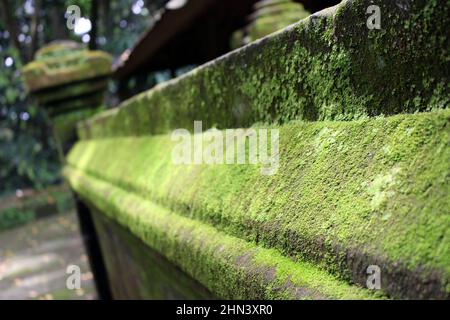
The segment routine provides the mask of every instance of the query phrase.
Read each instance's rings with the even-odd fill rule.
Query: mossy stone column
[[[107,80],[111,72],[112,57],[107,53],[100,51],[89,51],[83,45],[70,41],[55,41],[38,50],[33,61],[26,65],[22,70],[26,86],[29,92],[39,105],[47,111],[53,125],[56,136],[65,154],[76,139],[75,125],[78,121],[88,118],[102,109],[103,95],[107,85]]]
[[[264,0],[254,4],[254,13],[248,17],[249,24],[242,29],[237,31],[233,34],[231,46],[235,48],[242,46],[286,27],[291,24],[295,23],[311,14],[308,11],[304,9],[303,5],[290,0]]]

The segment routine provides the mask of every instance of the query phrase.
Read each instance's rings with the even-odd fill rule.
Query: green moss
[[[304,10],[304,8],[302,4],[294,2],[295,1],[290,0],[287,0],[276,3],[277,2],[268,3],[261,5],[256,4],[254,7],[257,10],[255,11],[258,16],[261,15],[265,15],[278,13],[282,12],[293,11]]]
[[[360,299],[375,298],[369,291],[350,285],[302,261],[294,262],[281,255],[275,250],[269,250],[221,232],[206,224],[180,216],[157,205],[152,202],[85,174],[75,169],[66,168],[66,173],[77,193],[97,208],[129,229],[146,243],[170,260],[221,298],[248,299],[307,298],[313,295],[325,298]],[[286,274],[293,274],[288,283],[286,283]],[[270,260],[261,258],[270,257]]]
[[[80,81],[101,76],[108,76],[111,72],[112,57],[107,53],[100,51],[89,51],[85,50],[83,51],[66,52],[65,55],[39,60],[35,60],[23,67],[22,71],[25,83],[29,91],[33,92],[77,81]]]
[[[288,26],[306,17],[311,13],[305,11],[303,5],[293,2],[283,2],[285,3],[274,4],[258,9],[253,15],[254,20],[247,28],[249,40],[254,41]]]
[[[98,211],[94,207],[90,206],[91,213],[94,220],[97,235],[102,248],[104,260],[110,283],[114,283],[112,293],[115,299],[128,299],[132,298],[156,300],[173,299],[185,299],[189,300],[208,299],[218,299],[212,293],[189,276],[177,266],[166,259],[130,232]],[[127,249],[125,250],[117,250],[118,245]],[[126,273],[123,272],[124,268],[130,271]],[[130,261],[134,262],[130,270]]]
[[[269,248],[278,248],[284,255],[316,262],[341,278],[364,284],[366,280],[366,267],[371,264],[381,265],[388,287],[384,288],[391,296],[402,297],[424,295],[445,297],[450,273],[449,206],[449,109],[443,111],[346,122],[294,122],[280,127],[280,167],[275,176],[262,176],[257,165],[201,165],[177,166],[172,161],[171,149],[174,145],[169,136],[135,137],[79,141],[68,157],[69,166],[90,177],[95,177],[164,206],[178,213],[214,226],[222,231]],[[99,195],[88,197],[96,206],[98,201],[116,201],[110,197],[101,200]]]
[[[35,60],[43,60],[51,58],[59,57],[63,57],[74,52],[84,51],[86,50],[86,46],[77,42],[71,41],[55,41],[46,45],[38,50],[35,55]]]
[[[90,109],[83,109],[55,116],[52,120],[54,129],[60,141],[65,142],[69,141],[76,137],[76,126],[79,121],[86,119],[98,113],[104,109],[104,106],[94,108]]]
[[[117,109],[108,111],[80,124],[79,133],[82,138],[69,155],[66,173],[74,189],[104,213],[108,214],[222,297],[295,297],[297,292],[303,292],[302,297],[329,296],[329,273],[315,274],[321,268],[342,280],[365,285],[367,265],[374,264],[381,266],[384,291],[392,297],[409,298],[448,298],[450,293],[449,182],[449,147],[448,44],[449,4],[420,0],[400,7],[393,1],[381,1],[382,30],[368,30],[366,9],[372,1],[353,0],[313,16],[288,29],[249,45],[126,101]],[[194,120],[202,120],[204,129],[246,127],[262,123],[281,126],[280,168],[277,175],[269,177],[260,175],[259,167],[247,165],[174,166],[170,151],[174,144],[166,133],[175,128],[192,128]],[[343,297],[338,289],[330,289],[332,297]],[[238,281],[246,281],[245,289],[234,286]]]
[[[372,2],[364,0],[343,1],[335,8],[305,19],[293,27],[245,47],[194,70],[190,73],[137,96],[123,103],[120,109],[91,120],[82,127],[89,129],[79,134],[84,138],[93,138],[165,133],[172,129],[181,127],[190,128],[194,119],[202,119],[205,126],[222,128],[245,127],[261,122],[280,123],[295,119],[310,120],[351,120],[380,115],[389,115],[446,108],[449,104],[448,53],[449,44],[447,34],[450,14],[448,2],[438,6],[436,1],[413,1],[406,12],[392,1],[382,1],[380,5],[384,17],[381,30],[368,30],[366,9]],[[123,121],[134,125],[122,126]]]

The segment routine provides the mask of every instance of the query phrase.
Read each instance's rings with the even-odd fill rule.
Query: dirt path
[[[0,300],[5,299],[95,299],[96,295],[92,278],[87,259],[82,243],[75,212],[44,218],[26,225],[0,233]],[[81,289],[67,290],[66,283],[67,278],[66,269],[68,265],[78,265],[81,270]]]

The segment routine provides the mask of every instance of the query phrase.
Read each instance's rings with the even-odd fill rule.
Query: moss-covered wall
[[[163,206],[181,215],[211,225],[224,232],[268,248],[276,248],[286,255],[296,259],[313,261],[342,278],[365,285],[367,265],[375,264],[382,267],[386,291],[397,297],[448,296],[448,283],[450,274],[449,201],[449,110],[429,113],[351,122],[326,122],[310,123],[296,122],[280,127],[280,165],[278,173],[270,177],[261,175],[258,167],[253,165],[177,165],[172,162],[171,150],[174,145],[169,136],[136,137],[80,141],[70,153],[66,173],[75,190],[94,203],[117,203],[118,199],[104,187],[105,194],[92,189],[91,180],[113,185],[122,191]],[[136,222],[129,216],[140,203],[114,214],[132,230]],[[145,224],[139,226],[145,232]]]
[[[128,100],[120,108],[91,120],[86,129],[79,130],[85,138],[163,133],[179,127],[192,128],[192,119],[202,119],[205,127],[231,128],[249,126],[256,122],[273,122],[282,123],[292,119],[319,120],[350,120],[383,114],[390,115],[399,113],[431,110],[447,107],[449,102],[449,61],[448,54],[449,42],[448,31],[450,7],[447,1],[425,0],[406,2],[405,6],[397,6],[395,1],[380,1],[382,24],[381,30],[369,30],[366,25],[369,15],[365,12],[371,1],[360,0],[356,1],[345,1],[336,7],[317,14],[276,35],[265,38],[193,71],[187,75],[168,82]]]
[[[276,34],[231,53],[178,78],[132,98],[116,109],[101,114],[79,124],[79,135],[83,138],[69,153],[65,174],[72,187],[88,204],[119,223],[221,298],[450,298],[450,148],[448,76],[448,47],[449,1],[379,1],[382,15],[382,30],[368,30],[366,9],[373,1],[353,0],[324,11]],[[178,128],[193,129],[193,120],[203,120],[203,128],[272,127],[280,130],[279,170],[274,176],[262,176],[258,165],[175,165],[172,160],[170,130]],[[382,290],[375,292],[365,289],[368,265],[379,265],[382,273]]]
[[[347,283],[311,264],[300,260],[295,262],[280,254],[277,250],[269,249],[230,235],[202,222],[179,215],[163,207],[107,182],[85,175],[81,172],[67,169],[67,173],[74,189],[87,203],[92,203],[97,209],[127,228],[146,243],[221,298],[248,299],[280,299],[284,298],[297,299],[325,298],[332,299],[367,299],[377,297],[370,292]]]

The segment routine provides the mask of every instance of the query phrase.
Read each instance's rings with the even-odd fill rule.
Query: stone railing
[[[204,297],[265,299],[278,298],[449,298],[450,254],[449,228],[449,147],[448,43],[449,5],[435,1],[378,1],[381,14],[381,30],[367,28],[367,9],[373,1],[353,0],[315,14],[275,34],[262,39],[198,68],[187,74],[125,101],[119,108],[104,112],[79,124],[78,132],[81,139],[68,154],[65,176],[94,219],[107,269],[113,298],[195,298]],[[216,128],[216,133],[229,128],[266,128],[279,130],[278,171],[272,175],[262,175],[258,164],[176,164],[173,158],[174,142],[171,133],[176,128],[192,129],[196,120],[202,120],[203,129]],[[380,290],[367,289],[370,276],[381,276]]]

